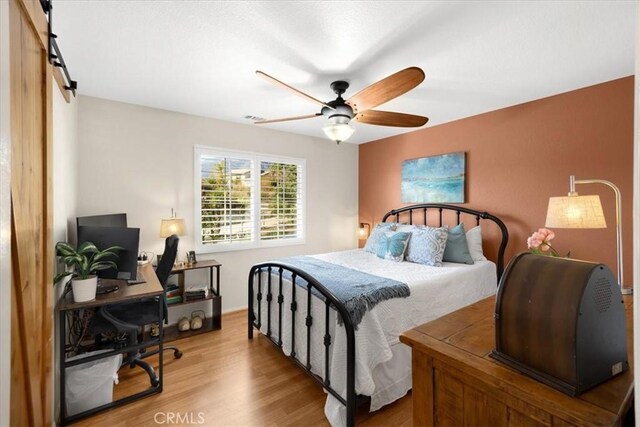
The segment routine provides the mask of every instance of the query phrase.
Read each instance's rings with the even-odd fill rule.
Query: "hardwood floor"
[[[181,359],[174,359],[171,352],[165,351],[164,389],[162,393],[100,414],[77,423],[82,426],[143,426],[164,425],[269,426],[329,426],[323,412],[326,396],[321,387],[285,357],[262,335],[256,333],[251,341],[246,336],[247,322],[246,310],[223,315],[223,329],[173,342],[185,353]],[[409,426],[412,422],[412,403],[410,394],[374,413],[359,411],[356,422],[358,426]],[[140,368],[130,369],[124,367],[119,372],[120,382],[115,388],[115,398],[143,389],[149,385],[148,376]]]

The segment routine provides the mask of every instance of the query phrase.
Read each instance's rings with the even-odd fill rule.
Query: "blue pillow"
[[[447,262],[462,263],[471,265],[475,263],[470,255],[463,223],[461,223],[449,230],[447,241],[443,257],[443,261]]]
[[[401,262],[404,260],[404,256],[409,240],[411,233],[407,232],[387,232],[380,237],[376,254],[379,258],[381,258],[397,262]]]

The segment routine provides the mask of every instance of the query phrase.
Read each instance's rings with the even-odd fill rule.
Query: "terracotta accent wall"
[[[527,250],[526,239],[531,233],[544,225],[549,197],[565,195],[569,190],[569,177],[572,173],[578,179],[594,178],[610,180],[620,188],[622,195],[625,285],[632,285],[632,205],[634,78],[630,76],[609,82],[405,134],[359,145],[359,221],[375,224],[387,211],[401,206],[401,165],[403,160],[460,151],[466,151],[466,206],[495,214],[506,222],[510,235],[505,263],[516,253]],[[602,185],[579,185],[576,190],[581,194],[600,194],[608,228],[599,230],[579,230],[557,229],[553,245],[562,253],[571,252],[573,258],[606,263],[616,275],[615,203],[612,190]],[[483,230],[483,240],[496,240],[497,228]],[[487,241],[484,249],[488,258],[494,258],[496,244]]]

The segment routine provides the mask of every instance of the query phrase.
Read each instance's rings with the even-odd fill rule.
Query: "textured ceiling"
[[[231,2],[197,1],[102,1],[54,0],[53,22],[65,60],[82,94],[241,123],[251,123],[244,115],[272,118],[318,113],[319,107],[254,75],[255,69],[263,71],[324,101],[335,98],[328,83],[342,78],[352,84],[344,98],[382,78],[408,66],[419,66],[426,72],[426,80],[414,90],[378,109],[429,116],[427,127],[626,76],[634,73],[635,1],[442,2],[362,1]],[[323,137],[324,117],[262,126],[290,132]],[[362,143],[411,130],[356,124],[357,131],[349,142]]]

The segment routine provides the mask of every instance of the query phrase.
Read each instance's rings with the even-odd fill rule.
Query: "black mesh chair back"
[[[156,269],[156,274],[161,285],[166,289],[166,284],[169,276],[174,264],[177,254],[177,250],[179,241],[179,237],[175,234],[166,238],[165,243],[165,247],[164,252],[160,261]]]
[[[156,269],[156,274],[159,281],[165,290],[165,294],[163,296],[163,315],[165,324],[167,323],[168,309],[166,299],[166,286],[171,271],[174,265],[177,254],[177,250],[179,241],[179,237],[175,234],[166,238],[165,243],[165,249],[160,261]]]

